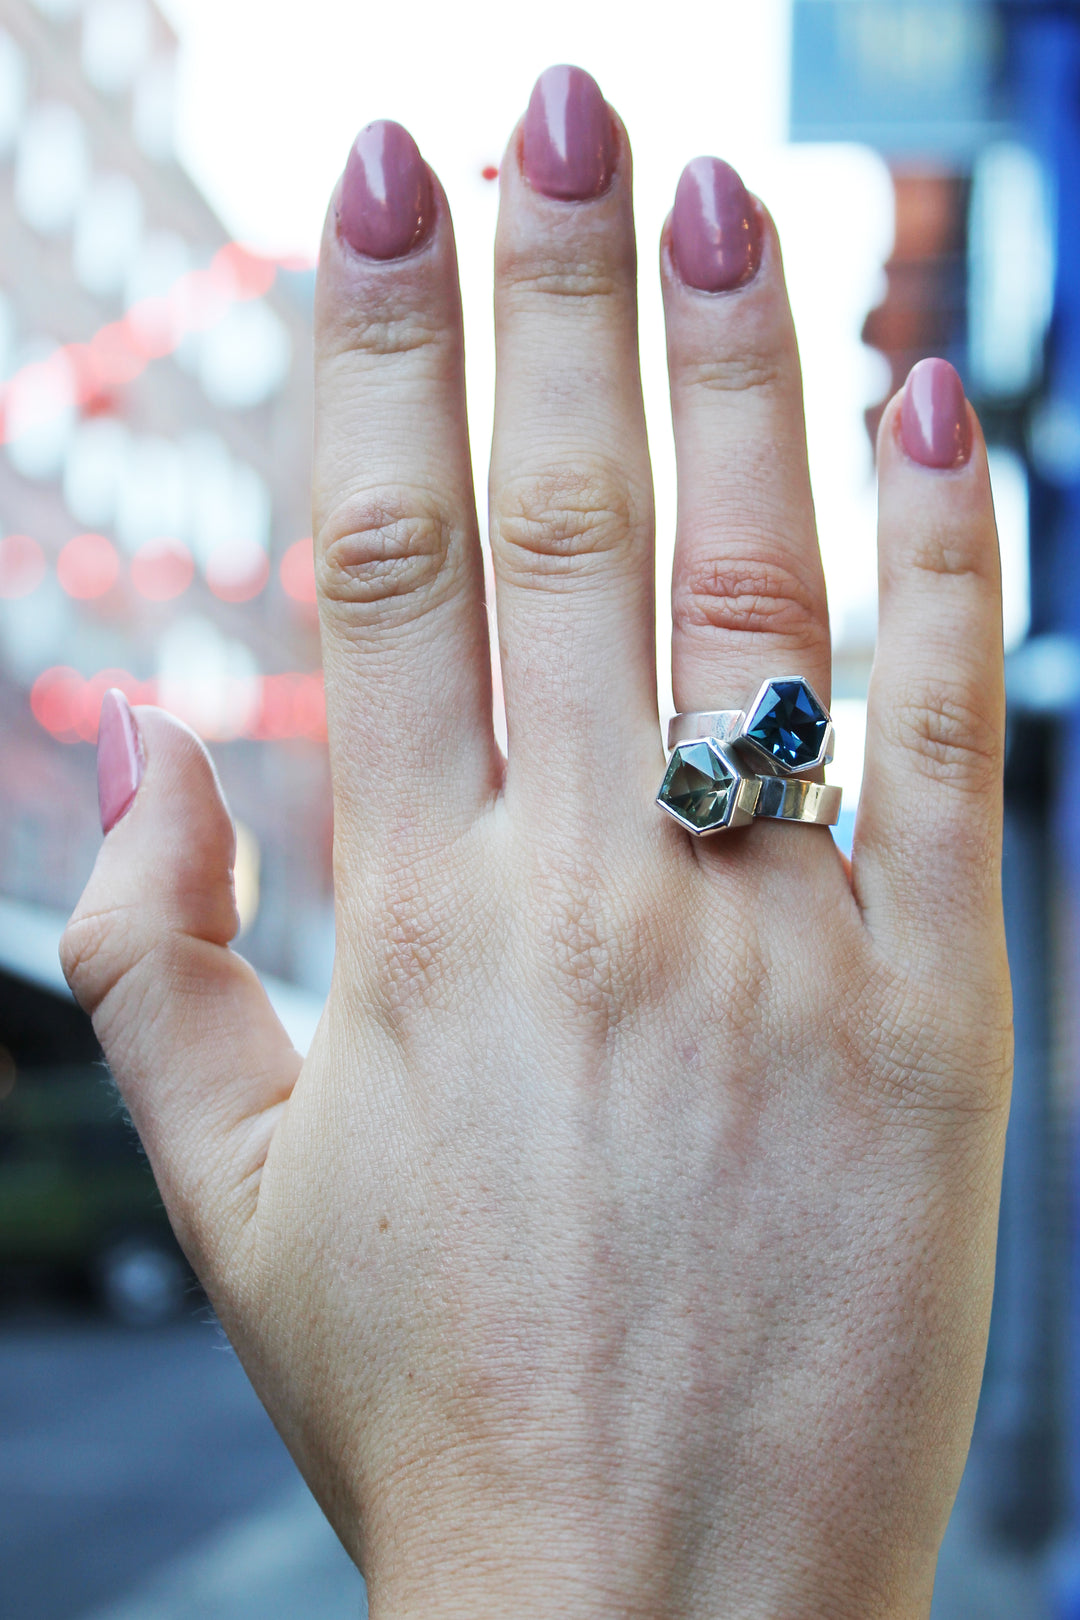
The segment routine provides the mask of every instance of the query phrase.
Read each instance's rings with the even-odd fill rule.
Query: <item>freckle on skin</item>
[[[380,1218],[378,1225],[378,1229],[381,1233],[387,1231],[389,1224],[388,1217],[384,1216]]]

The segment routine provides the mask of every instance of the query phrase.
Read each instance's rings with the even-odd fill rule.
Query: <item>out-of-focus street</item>
[[[229,1346],[207,1313],[150,1333],[133,1334],[73,1308],[22,1307],[0,1319],[0,1620],[251,1620],[355,1620],[367,1613],[361,1581],[305,1487]]]

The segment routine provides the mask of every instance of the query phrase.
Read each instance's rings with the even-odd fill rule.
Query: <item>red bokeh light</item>
[[[323,676],[321,672],[306,674],[290,673],[262,677],[259,712],[250,733],[261,740],[275,740],[300,737],[321,741],[327,736]]]
[[[104,669],[88,679],[68,666],[55,666],[44,671],[33,684],[30,695],[31,710],[38,722],[59,741],[69,743],[96,741],[102,698],[109,688],[116,687],[123,691],[132,704],[155,702],[156,689],[154,681],[140,682],[129,672],[122,669]]]
[[[56,740],[70,744],[96,741],[102,699],[109,688],[118,687],[133,705],[158,703],[157,683],[153,680],[139,682],[130,672],[120,669],[105,669],[88,678],[68,666],[55,666],[43,671],[31,687],[30,704],[34,717]],[[323,673],[288,672],[260,679],[258,706],[243,734],[258,740],[281,740],[299,738],[321,742],[327,739]]]
[[[280,576],[283,588],[294,601],[308,606],[316,602],[316,590],[314,570],[313,543],[309,537],[298,541],[289,547],[282,557],[280,565]]]
[[[191,583],[194,573],[194,566],[190,553],[182,543],[174,539],[162,538],[149,541],[138,550],[131,563],[131,578],[136,591],[151,601],[167,601],[181,595]]]
[[[269,563],[264,550],[253,541],[233,541],[218,547],[208,561],[205,572],[207,586],[221,601],[239,603],[250,600],[262,591],[269,577]]]
[[[490,164],[483,167],[481,171],[482,178],[488,181],[493,181],[497,180],[499,173],[499,168],[495,165]]]
[[[0,599],[17,599],[28,595],[42,582],[46,569],[46,559],[41,546],[31,537],[19,534],[11,534],[0,540]]]
[[[79,725],[84,680],[78,671],[64,666],[55,666],[43,672],[33,684],[30,696],[31,710],[38,722],[60,741],[74,742],[79,740]]]
[[[57,559],[57,578],[67,594],[79,600],[91,600],[104,595],[115,583],[119,575],[119,561],[115,548],[106,537],[93,533],[85,533],[74,538],[64,546]]]

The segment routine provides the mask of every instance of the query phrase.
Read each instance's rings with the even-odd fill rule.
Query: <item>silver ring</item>
[[[780,676],[764,681],[745,710],[695,711],[675,715],[668,726],[668,750],[682,743],[710,738],[744,753],[760,774],[791,776],[808,773],[833,759],[834,733],[831,716],[806,679],[800,676]]]
[[[754,811],[755,816],[805,824],[832,826],[837,824],[841,811],[842,789],[838,786],[806,782],[796,779],[763,776],[760,780],[761,789]]]
[[[676,744],[655,802],[693,836],[705,836],[749,824],[755,817],[812,825],[835,825],[840,815],[842,791],[839,787],[749,772],[745,761],[732,746],[707,737]]]

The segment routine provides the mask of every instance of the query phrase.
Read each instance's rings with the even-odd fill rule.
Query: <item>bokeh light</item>
[[[90,532],[76,536],[63,547],[57,561],[57,577],[62,588],[70,596],[78,600],[92,600],[102,596],[118,581],[120,565],[115,547],[105,536]]]
[[[253,540],[238,539],[219,545],[208,560],[205,571],[206,582],[212,593],[224,602],[239,603],[251,600],[263,590],[269,577],[269,562],[265,551]]]
[[[13,600],[29,595],[41,583],[46,571],[46,561],[44,553],[38,542],[31,537],[20,534],[11,534],[0,540],[0,599]]]
[[[311,605],[316,602],[316,590],[314,570],[313,540],[309,537],[296,542],[288,548],[282,557],[280,565],[280,576],[283,588],[288,596],[300,604]]]
[[[176,539],[162,538],[149,541],[140,548],[132,559],[130,572],[134,588],[148,600],[161,602],[171,600],[182,594],[191,584],[194,573],[194,566],[190,551]]]

